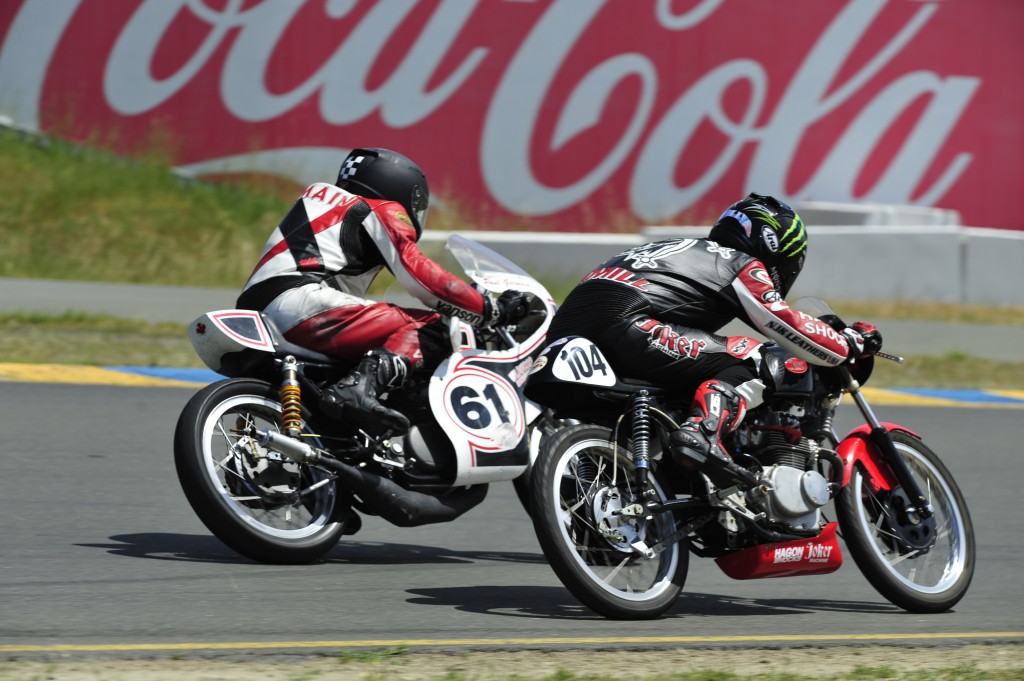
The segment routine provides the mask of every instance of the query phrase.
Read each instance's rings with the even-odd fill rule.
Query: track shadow
[[[426,564],[470,564],[481,561],[529,564],[546,564],[542,554],[508,552],[478,551],[454,551],[442,547],[374,542],[357,542],[344,540],[317,563],[365,565]],[[110,536],[110,543],[83,543],[76,546],[102,549],[113,555],[156,560],[232,564],[257,564],[232,550],[215,537],[208,535],[194,535],[170,533],[135,533]]]
[[[109,538],[112,543],[82,543],[75,546],[103,549],[112,555],[135,558],[172,561],[231,564],[249,564],[253,563],[228,547],[215,537],[207,535],[192,535],[169,533],[139,533],[135,534],[114,535]]]
[[[408,589],[409,603],[436,606],[468,612],[507,617],[525,617],[574,620],[604,619],[582,605],[562,586],[476,586]],[[796,615],[825,612],[838,612],[868,614],[902,614],[902,610],[886,603],[827,599],[747,598],[684,591],[677,602],[662,618],[731,617],[777,615]],[[348,564],[369,566],[471,564],[485,561],[522,564],[545,564],[542,554],[511,552],[474,551],[455,551],[439,547],[395,543],[342,541],[320,564]],[[76,546],[101,549],[113,555],[154,560],[249,565],[259,564],[237,554],[213,536],[169,533],[136,533],[110,536],[110,543],[83,543]]]
[[[412,589],[406,591],[414,597],[407,600],[411,603],[440,606],[473,613],[512,617],[539,617],[576,620],[587,619],[605,619],[579,603],[566,589],[559,587],[515,586],[467,586],[463,587]],[[867,602],[818,599],[784,599],[740,598],[717,594],[684,592],[662,619],[704,617],[730,617],[778,615],[799,615],[824,612],[841,612],[867,614],[899,614],[904,611],[888,604]]]
[[[397,563],[410,564],[467,564],[482,561],[509,563],[546,565],[547,561],[541,553],[482,551],[458,551],[435,546],[373,542],[359,542],[343,541],[326,556],[326,562],[347,564],[390,565]]]
[[[415,604],[440,606],[466,612],[513,617],[519,617],[578,620],[593,619],[602,619],[577,601],[567,590],[561,587],[521,586],[467,586],[463,587],[410,589],[406,592],[414,596],[406,601]]]
[[[887,603],[860,601],[827,599],[761,598],[745,598],[716,594],[684,592],[674,607],[667,612],[666,617],[699,616],[744,616],[785,615],[830,612],[838,612],[866,614],[904,613],[901,609]]]

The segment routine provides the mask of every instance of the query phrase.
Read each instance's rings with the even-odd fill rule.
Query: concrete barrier
[[[963,302],[968,303],[1003,306],[1003,305],[1024,306],[1024,232],[964,227],[961,231],[963,259],[962,286]]]
[[[1024,307],[1024,232],[963,227],[956,225],[853,225],[816,228],[811,224],[810,257],[790,297],[812,295],[828,299],[938,302]],[[648,241],[680,237],[702,237],[708,234],[708,227],[670,226],[645,228],[641,234],[534,233],[530,232],[462,232],[508,257],[534,275],[564,286],[573,283],[600,263],[619,252]],[[424,249],[433,255],[438,251],[449,233],[428,231],[423,238]]]
[[[560,233],[536,232],[458,231],[463,235],[487,246],[508,258],[534,276],[557,285],[566,285],[575,283],[597,265],[620,252],[644,243],[649,240],[644,234],[631,234]],[[445,260],[439,253],[451,232],[426,230],[419,244],[425,253],[440,260]]]
[[[820,201],[803,201],[797,205],[798,212],[807,224],[817,227],[830,226],[871,225],[905,226],[909,225],[928,226],[956,226],[962,224],[960,214],[954,210],[929,207],[870,203],[859,203],[855,204]]]

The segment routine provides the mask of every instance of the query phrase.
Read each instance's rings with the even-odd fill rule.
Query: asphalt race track
[[[422,651],[531,647],[582,647],[626,640],[631,646],[686,645],[824,645],[859,642],[941,645],[969,641],[1024,642],[1024,592],[1018,574],[1024,561],[1019,486],[1024,477],[1020,404],[973,407],[877,406],[879,416],[919,431],[951,468],[968,500],[978,539],[978,562],[973,586],[954,612],[928,616],[905,614],[875,593],[849,558],[835,575],[742,582],[729,580],[712,561],[694,559],[684,596],[663,620],[623,624],[598,618],[577,603],[546,565],[527,518],[509,484],[494,485],[485,503],[448,525],[401,529],[368,517],[361,531],[335,548],[324,563],[297,567],[259,565],[237,555],[216,540],[192,513],[178,485],[173,466],[172,435],[178,412],[195,389],[13,382],[0,383],[2,427],[0,507],[3,531],[0,552],[0,651],[4,655],[85,651],[163,651],[176,654],[207,650],[322,650],[352,647],[405,646]],[[852,408],[842,408],[840,430],[856,425]]]

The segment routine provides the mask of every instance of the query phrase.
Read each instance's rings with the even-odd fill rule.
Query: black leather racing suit
[[[547,337],[551,340],[572,335],[587,337],[599,346],[620,378],[637,379],[691,394],[705,380],[716,379],[735,387],[751,407],[760,402],[763,386],[756,378],[759,341],[745,336],[724,337],[715,332],[737,317],[798,357],[814,364],[837,365],[848,356],[847,340],[827,325],[787,306],[759,260],[706,239],[676,239],[645,244],[619,254],[588,274],[560,306]]]

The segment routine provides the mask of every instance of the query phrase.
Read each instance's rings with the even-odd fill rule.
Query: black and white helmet
[[[341,165],[336,183],[338,187],[357,195],[397,202],[405,208],[416,231],[417,240],[421,237],[426,221],[429,204],[429,190],[424,172],[407,157],[394,151],[380,148],[353,149]]]
[[[802,220],[790,206],[772,197],[752,193],[744,199],[734,204],[727,209],[712,228],[708,238],[724,246],[732,248],[757,258],[766,268],[775,286],[783,296],[787,295],[803,266],[806,258],[808,243],[807,230]]]

